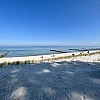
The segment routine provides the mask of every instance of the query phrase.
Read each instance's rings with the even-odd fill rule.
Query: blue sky
[[[73,44],[81,44],[79,45],[85,44],[83,45],[92,44],[99,44],[100,42],[100,0],[0,0],[0,45],[4,45],[23,44],[59,44],[63,45],[64,44],[68,45]]]

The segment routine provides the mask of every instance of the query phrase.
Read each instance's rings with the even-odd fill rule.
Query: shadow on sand
[[[56,62],[36,64],[16,65],[11,66],[11,65],[0,68],[0,100],[100,100],[100,63],[88,63],[76,61],[69,62],[63,61],[65,62]]]

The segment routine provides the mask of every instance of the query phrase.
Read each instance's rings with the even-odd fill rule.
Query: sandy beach
[[[76,58],[54,61],[48,62],[27,64],[13,65],[8,65],[1,68],[0,69],[0,100],[100,100],[100,61],[97,59],[100,59],[100,54],[95,54],[97,55],[88,56],[76,57]]]
[[[0,0],[0,100],[100,100],[100,26],[100,0]]]
[[[70,53],[65,53],[55,54],[45,55],[33,56],[19,57],[12,57],[0,58],[0,63],[9,62],[23,61],[32,60],[36,60],[49,59],[60,57],[71,56],[73,55],[71,54],[73,54],[77,55],[81,53],[79,52],[74,52]],[[90,51],[90,53],[97,52],[97,50],[93,51]],[[84,51],[83,54],[87,54],[87,51]],[[42,58],[42,56],[43,56],[43,57]]]

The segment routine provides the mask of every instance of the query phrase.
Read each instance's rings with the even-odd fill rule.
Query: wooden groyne
[[[69,52],[65,52],[57,50],[49,50],[51,51],[63,53],[67,53]]]
[[[1,58],[7,55],[9,52],[6,52],[2,54],[1,53],[0,58]]]
[[[81,51],[91,51],[96,50],[100,50],[100,48],[96,48],[90,49],[86,49],[80,48],[82,49],[67,49],[70,50]]]
[[[80,51],[89,51],[86,49],[82,50],[80,49],[67,49],[69,50]]]

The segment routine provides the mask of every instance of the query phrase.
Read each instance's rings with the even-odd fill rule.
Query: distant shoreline
[[[48,61],[58,60],[63,59],[67,59],[83,56],[88,56],[98,54],[100,54],[100,51],[96,50],[94,51],[90,51],[89,55],[87,52],[88,51],[84,51],[82,55],[81,52],[66,53],[56,54],[42,55],[37,56],[33,56],[19,57],[14,57],[0,58],[0,65],[9,65],[18,64],[22,63],[20,64],[33,63],[38,63]]]
[[[36,56],[44,54],[44,55],[53,54],[59,54],[59,52],[49,51],[52,50],[58,50],[64,52],[72,52],[70,53],[74,52],[72,53],[77,52],[79,51],[75,50],[68,50],[70,49],[74,49],[72,48],[76,49],[80,49],[81,51],[81,48],[88,49],[95,49],[100,47],[89,47],[91,46],[88,47],[84,46],[86,47],[82,46],[36,46],[28,47],[30,46],[26,47],[27,46],[23,47],[25,46],[21,47],[0,47],[0,55],[6,52],[9,52],[9,54],[8,54],[3,58],[12,57],[21,57],[32,56]]]

